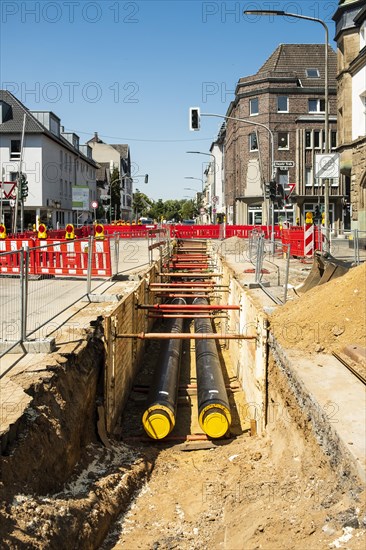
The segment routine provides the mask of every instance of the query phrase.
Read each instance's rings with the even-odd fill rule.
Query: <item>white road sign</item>
[[[324,179],[329,178],[333,179],[339,177],[339,153],[331,153],[329,154],[319,154],[315,155],[315,178]]]
[[[291,160],[287,161],[274,161],[273,164],[274,167],[279,168],[285,169],[292,168],[295,166],[295,162]]]

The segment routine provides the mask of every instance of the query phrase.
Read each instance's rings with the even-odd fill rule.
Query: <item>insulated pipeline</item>
[[[222,437],[229,429],[231,422],[231,416],[229,403],[215,340],[211,339],[195,339],[196,355],[197,385],[198,391],[198,407],[199,423],[204,432],[209,436],[215,438]],[[195,318],[194,323],[196,333],[213,333],[211,319]],[[208,301],[204,298],[196,298],[192,303],[198,305],[207,305]]]
[[[162,439],[168,435],[174,427],[176,414],[179,381],[180,361],[182,344],[182,340],[178,339],[168,339],[163,342],[148,398],[148,405],[142,417],[142,423],[147,434],[154,439]],[[168,331],[172,333],[182,333],[184,320],[183,318],[174,318],[169,321]],[[173,299],[173,303],[182,305],[187,303],[181,298]]]

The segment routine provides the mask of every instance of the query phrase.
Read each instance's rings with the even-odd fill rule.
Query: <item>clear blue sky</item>
[[[252,1],[232,2],[185,0],[171,1],[128,1],[121,0],[83,1],[10,1],[1,0],[1,41],[0,74],[1,86],[11,90],[29,109],[52,110],[60,117],[65,129],[75,131],[84,143],[96,130],[105,143],[129,143],[135,173],[149,173],[149,184],[145,185],[141,178],[137,186],[153,199],[182,198],[194,192],[185,191],[183,187],[200,187],[200,182],[185,180],[185,176],[201,178],[208,157],[186,154],[187,149],[208,152],[222,122],[218,119],[203,118],[201,132],[190,132],[188,124],[188,106],[200,106],[202,111],[225,114],[239,78],[255,73],[280,43],[324,43],[324,30],[320,24],[293,19],[243,16],[243,9],[280,9],[323,19],[329,26],[331,44],[334,48],[334,23],[331,18],[337,8],[338,1]]]

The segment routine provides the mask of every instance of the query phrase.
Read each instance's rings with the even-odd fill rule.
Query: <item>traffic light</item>
[[[315,205],[314,215],[314,219],[315,223],[319,222],[321,219],[321,214],[319,204]]]
[[[192,131],[196,131],[200,130],[200,109],[197,107],[192,108],[192,106],[189,110],[189,116],[190,130]]]
[[[26,174],[22,173],[21,172],[19,178],[20,192],[20,196],[22,200],[26,199],[28,195],[28,182],[26,178]]]
[[[6,228],[4,224],[0,224],[0,239],[5,239],[7,235],[6,230]]]
[[[270,185],[271,184],[265,183],[264,187],[265,195],[265,199],[270,199]]]
[[[147,184],[148,182],[148,174],[146,174],[144,179],[144,183]]]
[[[269,185],[269,189],[270,199],[271,201],[275,202],[276,198],[277,185],[275,181],[273,180],[271,180]]]

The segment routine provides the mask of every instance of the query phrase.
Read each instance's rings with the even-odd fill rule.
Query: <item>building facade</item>
[[[364,0],[340,0],[338,8],[333,18],[336,23],[337,59],[338,111],[338,150],[340,154],[340,163],[341,179],[345,188],[345,199],[344,204],[346,215],[351,217],[351,228],[366,232],[366,6]]]
[[[225,198],[228,223],[259,225],[271,222],[271,209],[269,200],[265,198],[266,185],[273,177],[284,189],[289,203],[286,207],[274,210],[274,222],[303,223],[307,212],[314,213],[317,205],[322,209],[324,204],[324,181],[315,177],[315,155],[325,153],[325,44],[280,44],[255,75],[241,78],[236,87],[235,98],[228,107],[225,146]],[[328,51],[329,135],[329,148],[334,152],[337,145],[336,120],[336,54],[329,46]],[[342,230],[342,204],[343,190],[337,177],[329,181],[330,209],[330,223],[334,231]]]
[[[79,138],[76,134],[64,132],[60,119],[53,112],[43,111],[30,111],[14,96],[8,91],[0,90],[0,168],[4,182],[17,184],[19,172],[25,173],[28,184],[28,194],[24,203],[24,228],[31,227],[41,221],[54,228],[63,227],[68,223],[81,224],[92,215],[92,202],[97,198],[96,183],[96,170],[98,166],[91,156],[91,149],[79,144]],[[9,229],[13,224],[12,218],[17,210],[14,207],[15,200],[2,194],[2,209],[4,221]],[[23,125],[24,129],[23,151],[21,148]],[[75,203],[75,197],[82,197],[82,201]]]
[[[133,217],[133,178],[131,175],[131,163],[129,146],[126,144],[109,144],[105,143],[99,138],[98,133],[95,133],[93,138],[88,141],[88,145],[92,148],[93,154],[93,158],[102,166],[106,168],[109,173],[107,177],[108,181],[108,191],[111,196],[111,191],[110,186],[119,185],[120,189],[120,210],[122,219],[131,221]],[[113,182],[110,177],[116,167],[119,173],[118,179]]]

